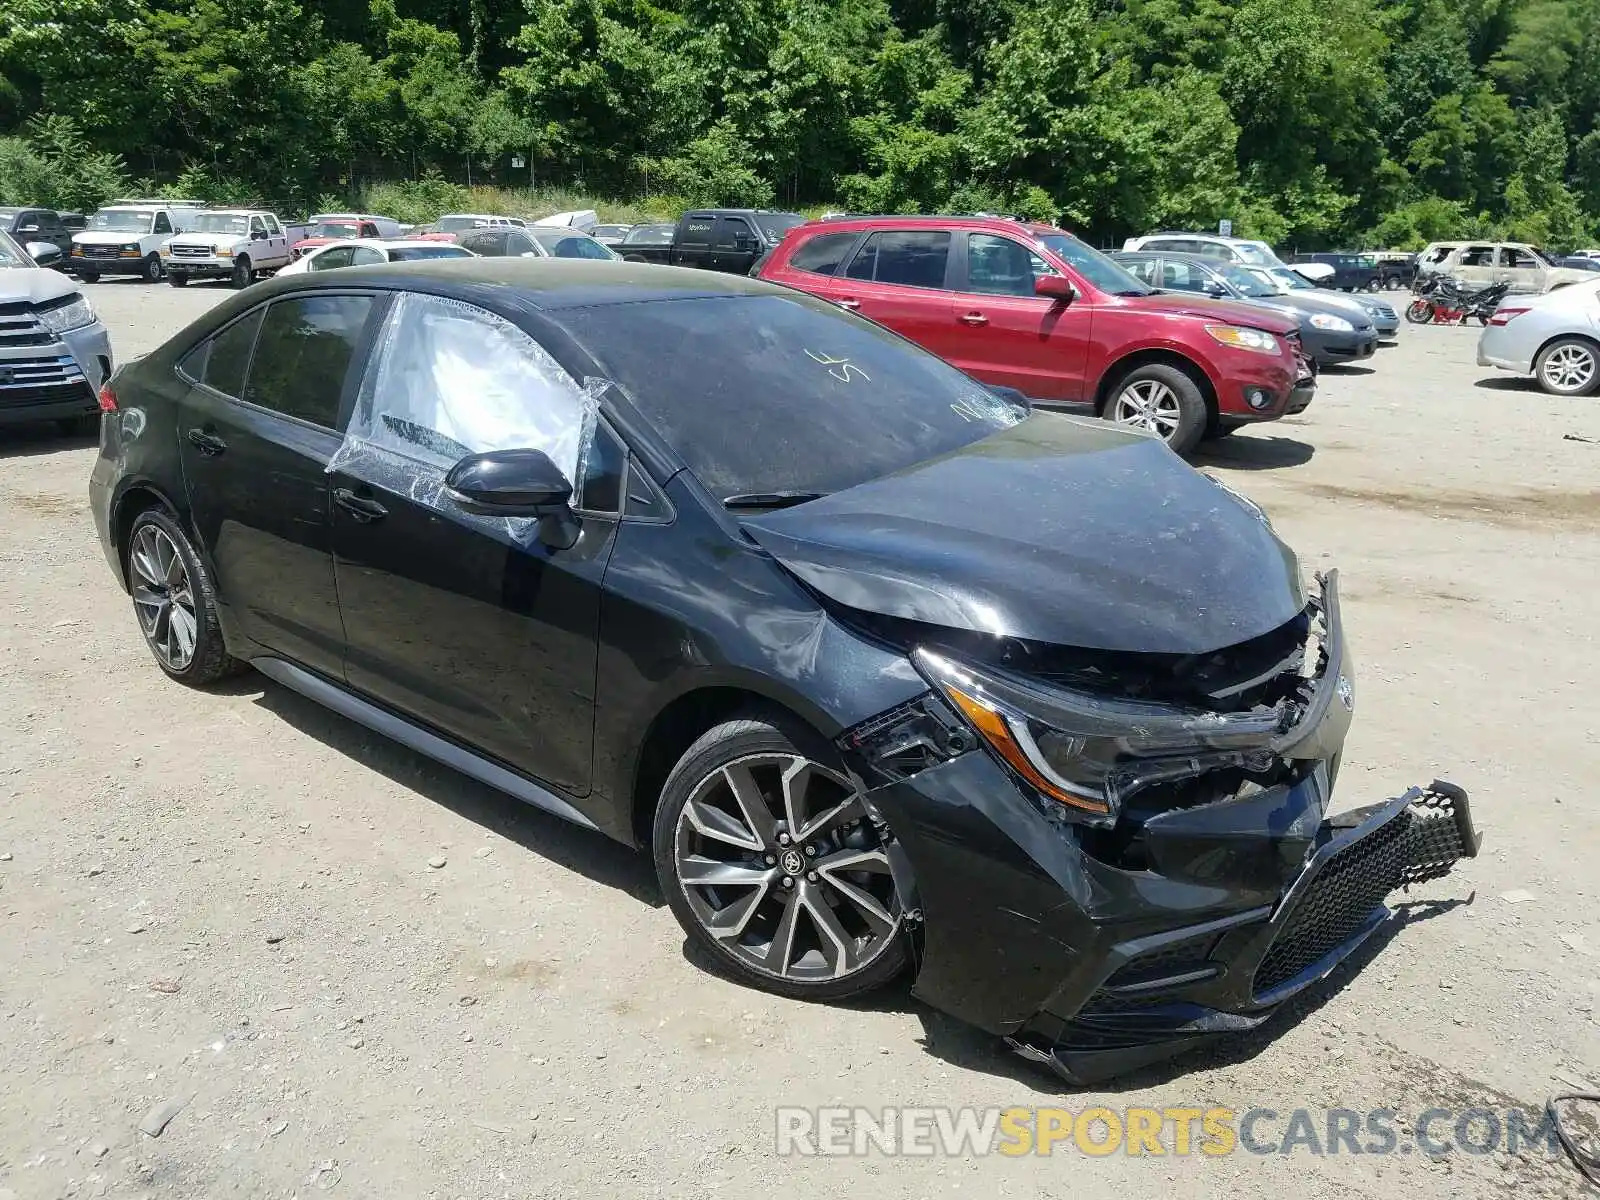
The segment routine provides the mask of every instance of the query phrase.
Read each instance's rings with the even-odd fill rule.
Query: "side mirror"
[[[55,265],[62,257],[62,252],[60,248],[52,243],[30,242],[25,247],[26,251],[38,266],[47,267]]]
[[[1063,276],[1051,274],[1035,276],[1034,287],[1034,294],[1069,304],[1077,298],[1078,294],[1073,284]]]
[[[1227,295],[1227,289],[1219,282],[1215,280],[1208,280],[1203,288],[1206,295],[1219,298]]]
[[[572,494],[572,485],[544,451],[535,449],[508,449],[472,455],[460,460],[447,474],[445,482],[458,496],[468,510],[479,514],[515,517],[540,517],[568,510]]]

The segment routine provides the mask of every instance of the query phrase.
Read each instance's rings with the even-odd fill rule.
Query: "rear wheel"
[[[869,814],[828,741],[786,715],[754,712],[712,728],[687,750],[664,784],[653,825],[654,859],[664,895],[688,937],[743,983],[787,997],[835,1001],[876,989],[899,975],[909,962],[907,939],[885,847],[887,832]]]
[[[1548,393],[1564,396],[1586,396],[1592,394],[1600,384],[1600,346],[1583,338],[1568,337],[1558,339],[1543,348],[1535,358],[1534,373],[1541,387]]]
[[[1208,414],[1204,398],[1194,380],[1180,368],[1162,363],[1149,363],[1135,368],[1123,376],[1113,387],[1103,414],[1104,418],[1128,427],[1143,429],[1158,435],[1177,453],[1186,454],[1198,443],[1208,424]]]
[[[139,627],[159,666],[171,679],[192,686],[203,686],[243,669],[244,664],[228,654],[216,617],[214,589],[202,562],[181,527],[163,509],[148,509],[137,517],[128,537],[127,576]]]

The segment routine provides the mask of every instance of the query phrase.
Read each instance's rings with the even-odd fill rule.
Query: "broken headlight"
[[[1283,705],[1260,706],[1243,713],[1223,713],[1107,697],[1041,685],[1018,676],[978,667],[920,648],[911,656],[920,673],[950,701],[998,758],[1048,802],[1057,816],[1097,826],[1114,824],[1125,798],[1152,784],[1189,777],[1217,767],[1238,766],[1252,771],[1269,769],[1274,757],[1270,744],[1292,719]]]

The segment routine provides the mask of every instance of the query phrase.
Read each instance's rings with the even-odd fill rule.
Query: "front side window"
[[[506,449],[539,449],[546,453],[569,481],[576,479],[581,450],[593,427],[594,405],[583,389],[538,342],[504,318],[463,302],[410,292],[398,298],[383,328],[378,364],[366,374],[349,433],[370,447],[397,455],[442,474],[470,454]]]
[[[722,217],[718,219],[714,237],[715,244],[722,249],[746,250],[753,249],[757,244],[757,238],[750,224],[741,217]]]
[[[619,257],[593,238],[580,233],[547,233],[541,232],[534,235],[534,240],[539,243],[551,257],[573,259],[611,260]]]
[[[279,300],[270,305],[261,326],[243,397],[247,402],[330,429],[337,427],[339,404],[344,382],[373,304],[372,296],[332,296],[312,295]]]
[[[1056,273],[1039,256],[1012,239],[996,235],[974,233],[968,236],[968,291],[980,293],[1025,296],[1033,296],[1037,276]]]
[[[224,395],[236,398],[242,396],[253,347],[263,314],[263,310],[257,310],[228,327],[210,341],[200,380],[208,387]]]
[[[1501,250],[1501,265],[1508,268],[1525,269],[1532,269],[1539,266],[1538,260],[1529,252],[1508,246]]]
[[[1037,235],[1037,241],[1089,282],[1103,291],[1117,295],[1149,295],[1150,288],[1109,257],[1066,232],[1057,231]]]
[[[789,294],[737,295],[561,309],[558,319],[708,489],[719,498],[786,491],[831,493],[974,443],[1021,420],[1018,411],[942,360],[883,329],[811,296]],[[708,371],[705,346],[730,347]]]
[[[1459,265],[1465,267],[1488,266],[1492,264],[1494,249],[1490,246],[1471,246],[1464,249],[1461,254]]]
[[[531,255],[542,256],[531,240],[527,236],[513,232],[506,235],[505,243],[507,256],[518,256]]]
[[[846,271],[849,278],[893,285],[927,288],[944,288],[952,234],[945,231],[885,231],[872,234],[857,252]]]
[[[157,214],[154,220],[153,227],[153,232],[157,234],[172,233],[173,229],[167,214],[163,212]]]
[[[265,222],[258,216],[250,218],[250,231],[253,233],[265,233],[266,229]]]

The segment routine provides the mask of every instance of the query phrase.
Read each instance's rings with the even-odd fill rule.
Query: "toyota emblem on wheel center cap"
[[[805,860],[799,851],[791,848],[783,853],[780,858],[780,865],[784,872],[792,876],[803,874],[805,867]]]

